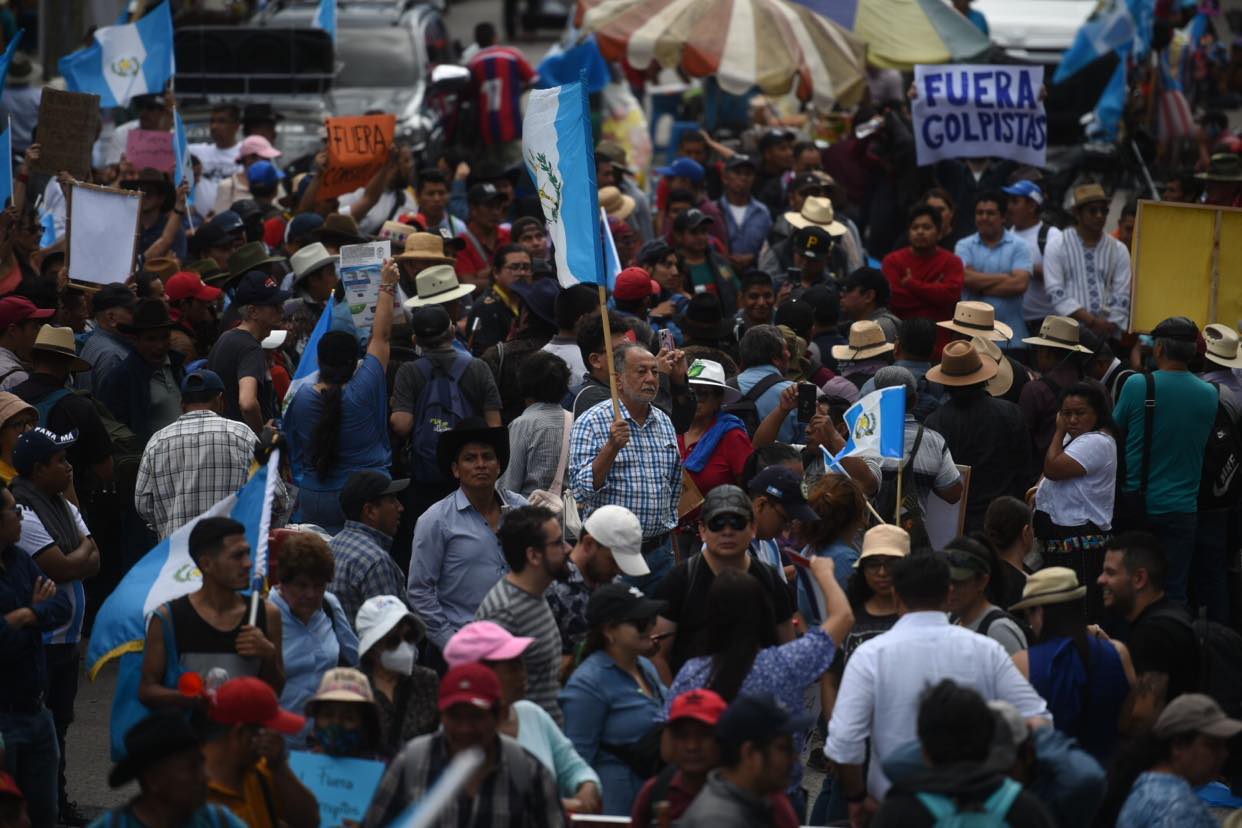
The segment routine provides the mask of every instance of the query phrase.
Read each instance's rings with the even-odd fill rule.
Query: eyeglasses
[[[503,266],[503,269],[509,270],[520,273],[532,271],[532,265],[528,263],[508,263]]]
[[[736,514],[714,515],[706,523],[707,528],[713,532],[719,532],[724,530],[726,526],[736,531],[741,531],[751,524],[749,518]]]
[[[621,623],[632,625],[638,633],[644,633],[654,625],[655,621],[654,617],[645,617],[647,618],[627,619]]]
[[[892,564],[886,557],[878,556],[873,556],[862,559],[860,563],[861,568],[866,571],[877,572],[881,570],[888,571]]]

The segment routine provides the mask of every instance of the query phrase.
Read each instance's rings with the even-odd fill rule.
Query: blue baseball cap
[[[314,213],[301,213],[294,216],[286,226],[285,237],[285,244],[292,242],[299,243],[314,241],[314,232],[318,230],[324,225],[324,217]]]
[[[246,171],[246,177],[251,185],[272,185],[285,178],[285,174],[270,161],[262,160],[251,165]]]
[[[216,215],[206,226],[215,228],[225,234],[244,230],[245,226],[241,216],[236,212],[232,210],[224,210]]]
[[[20,475],[29,475],[36,463],[47,461],[58,452],[63,451],[75,443],[78,435],[76,430],[62,435],[41,427],[37,427],[20,435],[13,451],[13,467]]]
[[[1044,196],[1040,187],[1032,181],[1028,180],[1020,180],[1007,187],[1003,188],[1003,192],[1009,195],[1020,196],[1028,198],[1035,202],[1038,205],[1042,205],[1044,200]]]
[[[696,183],[702,180],[705,174],[703,166],[693,159],[682,157],[677,157],[670,166],[658,168],[654,171],[661,176],[681,177],[689,179]]]
[[[219,375],[210,370],[202,369],[186,374],[181,384],[181,393],[224,392],[224,385]]]

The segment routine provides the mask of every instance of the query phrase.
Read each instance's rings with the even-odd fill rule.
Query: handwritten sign
[[[1040,167],[1045,166],[1047,143],[1047,120],[1043,103],[1040,99],[1044,68],[1032,66],[948,65],[927,66],[918,65],[915,69],[916,97],[912,106],[918,163],[921,167],[943,159],[999,157]]]
[[[127,281],[133,268],[141,193],[79,184],[72,187],[67,229],[68,243],[68,274],[70,279],[95,284],[105,284]]]
[[[385,259],[390,258],[391,242],[386,240],[378,242],[341,246],[339,272],[345,295],[345,301],[349,306],[355,327],[361,336],[368,339],[375,315],[375,307],[378,299],[382,265]]]
[[[55,175],[67,170],[75,179],[84,180],[89,178],[91,169],[91,150],[98,130],[100,113],[98,95],[61,91],[48,86],[43,88],[38,118],[38,142],[40,146],[39,160],[32,166],[33,171]]]
[[[378,786],[385,769],[384,763],[377,761],[334,757],[301,751],[291,751],[288,760],[290,768],[297,777],[317,798],[320,811],[320,828],[339,828],[348,822],[361,823],[374,793]]]
[[[394,143],[395,116],[391,114],[330,118],[326,119],[328,160],[319,192],[321,198],[330,198],[364,187],[370,179],[384,164]]]
[[[136,170],[151,168],[171,173],[175,166],[175,155],[173,147],[173,135],[168,131],[134,129],[128,132],[126,140],[126,157]]]

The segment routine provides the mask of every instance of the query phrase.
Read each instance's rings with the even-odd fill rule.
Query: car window
[[[414,45],[407,30],[397,27],[386,29],[374,28],[340,29],[335,53],[338,61],[344,64],[334,83],[335,87],[401,87],[414,85],[420,80]]]

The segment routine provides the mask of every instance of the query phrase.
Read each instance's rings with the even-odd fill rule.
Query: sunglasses
[[[713,532],[718,532],[723,531],[726,526],[736,531],[740,531],[746,528],[750,524],[750,520],[744,516],[732,514],[718,515],[706,521],[706,525],[709,530]]]
[[[875,556],[864,558],[861,562],[861,568],[866,571],[877,572],[881,570],[890,570],[892,565],[890,561],[883,557]]]

